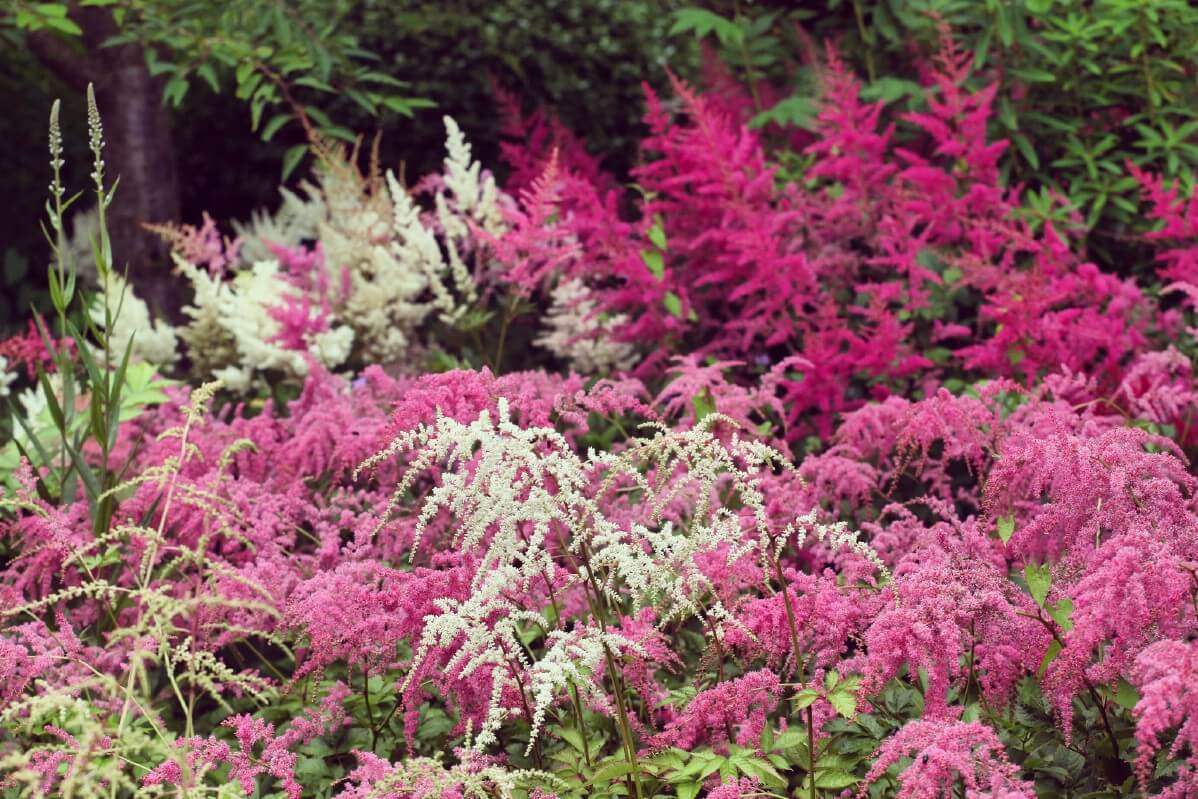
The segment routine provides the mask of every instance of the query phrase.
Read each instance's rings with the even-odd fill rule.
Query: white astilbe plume
[[[194,302],[183,310],[193,321],[178,332],[188,345],[194,369],[205,376],[221,379],[230,390],[244,394],[263,381],[266,371],[279,371],[296,378],[303,378],[309,371],[308,353],[328,369],[338,366],[349,357],[355,331],[346,325],[339,325],[308,337],[306,352],[286,348],[275,341],[281,326],[273,312],[280,299],[280,285],[286,285],[276,260],[255,263],[251,269],[237,272],[232,281],[224,281],[176,256],[176,264],[194,288]]]
[[[4,398],[10,396],[10,386],[17,380],[18,376],[16,371],[10,370],[8,361],[6,357],[0,355],[0,398]]]
[[[400,185],[393,172],[387,171],[386,179],[394,209],[394,226],[395,239],[391,246],[392,254],[402,263],[422,274],[427,281],[433,298],[432,303],[445,321],[452,321],[465,312],[477,297],[474,281],[451,241],[448,250],[448,263],[443,253],[435,232],[422,221],[420,211],[406,190]],[[460,305],[447,283],[446,277],[451,278],[453,286],[464,299]]]
[[[549,633],[544,657],[533,665],[529,673],[529,694],[534,706],[529,743],[525,755],[531,754],[548,709],[573,685],[583,696],[596,689],[595,675],[601,672],[604,661],[608,654],[625,650],[637,650],[644,654],[638,645],[624,637],[588,626],[580,632],[567,632],[556,630]]]
[[[114,271],[110,271],[105,285],[101,287],[101,295],[94,299],[90,308],[91,319],[98,328],[104,329],[106,323],[105,304],[115,318],[112,328],[106,332],[110,345],[110,356],[118,362],[123,356],[126,347],[132,342],[131,358],[161,366],[173,364],[179,357],[177,352],[178,340],[175,328],[162,319],[153,319],[147,306],[134,292],[127,282]]]
[[[283,187],[279,189],[282,199],[279,209],[272,214],[262,208],[252,213],[248,223],[234,221],[232,225],[237,236],[242,241],[238,255],[246,265],[274,257],[269,244],[293,248],[308,240],[314,240],[319,237],[320,227],[328,218],[328,210],[319,187],[308,181],[303,181],[298,185],[304,196]]]
[[[652,605],[662,623],[696,614],[721,624],[737,624],[714,596],[714,587],[695,563],[698,555],[724,548],[729,562],[760,551],[772,539],[757,475],[786,461],[776,450],[735,436],[724,442],[711,431],[714,425],[731,421],[713,413],[691,430],[675,431],[660,426],[653,437],[633,442],[622,454],[592,451],[582,458],[554,428],[522,428],[511,420],[507,400],[500,398],[495,417],[487,410],[469,424],[439,415],[434,424],[407,431],[359,467],[359,473],[403,454],[410,460],[380,521],[379,530],[419,476],[438,465],[439,480],[425,497],[414,529],[413,557],[433,520],[452,519],[448,546],[471,556],[477,565],[468,599],[438,599],[437,612],[426,617],[403,691],[435,649],[452,653],[443,671],[464,677],[486,667],[492,682],[491,704],[475,745],[492,746],[504,721],[520,714],[522,709],[501,704],[507,686],[535,693],[534,734],[557,693],[582,679],[577,667],[595,660],[605,649],[625,651],[640,647],[608,632],[606,606],[614,617]],[[567,637],[551,636],[550,653],[539,663],[530,663],[520,638],[521,629],[545,623],[535,591],[571,583],[584,585],[595,603],[597,630]],[[604,498],[629,483],[641,493],[636,514],[605,514]],[[552,548],[560,541],[568,548],[572,572],[559,565]],[[665,518],[678,497],[687,498],[690,509],[683,518]],[[737,511],[727,507],[727,498],[735,498]]]
[[[552,291],[552,304],[544,319],[547,330],[534,342],[539,346],[568,361],[573,369],[584,374],[594,374],[630,368],[635,361],[636,351],[631,344],[615,340],[612,332],[628,321],[625,315],[617,314],[605,319],[599,316],[597,303],[583,283],[577,279],[567,279],[557,284]]]
[[[498,204],[499,192],[493,177],[488,174],[483,175],[481,164],[472,159],[472,151],[457,123],[448,115],[443,120],[447,133],[444,183],[446,187],[452,194],[457,211],[478,221],[490,232],[497,232],[502,229],[502,219]]]
[[[791,535],[795,536],[796,548],[803,549],[809,535],[835,549],[845,547],[864,559],[875,567],[884,582],[891,580],[891,573],[878,553],[866,542],[859,540],[859,532],[850,530],[844,520],[827,523],[818,520],[818,509],[813,509],[788,525],[783,534],[774,541],[774,558],[778,557]]]

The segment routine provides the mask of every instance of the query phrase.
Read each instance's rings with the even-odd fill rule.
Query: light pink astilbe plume
[[[185,751],[189,774],[184,772],[176,760],[167,760],[142,777],[143,786],[174,785],[187,789],[195,786],[191,781],[196,771],[228,764],[228,778],[237,782],[243,793],[249,797],[257,794],[259,777],[269,777],[278,784],[289,799],[301,799],[305,790],[296,778],[297,756],[291,748],[336,731],[346,720],[344,703],[351,691],[344,685],[336,682],[316,708],[307,708],[302,716],[292,719],[286,731],[276,735],[274,724],[242,714],[226,718],[222,726],[232,729],[236,748],[214,736],[183,738],[176,741],[176,746]]]
[[[1036,799],[1033,785],[1018,778],[1019,769],[1007,759],[1004,748],[993,730],[982,724],[932,720],[911,721],[883,743],[875,755],[875,760],[856,794],[859,799],[868,796],[868,787],[881,778],[889,768],[904,758],[912,758],[913,762],[899,774],[900,789],[896,799],[955,799],[959,785],[963,787],[965,799]]]
[[[927,672],[928,685],[924,698],[924,718],[951,719],[958,710],[947,703],[949,687],[975,678],[990,703],[1005,704],[1019,679],[1038,666],[1051,639],[1041,625],[1029,617],[1033,608],[1030,598],[1019,590],[995,564],[970,552],[971,547],[987,546],[976,539],[976,531],[967,531],[958,541],[944,534],[939,547],[926,545],[897,564],[888,604],[872,621],[864,635],[867,651],[866,684],[875,691],[906,667],[913,678],[918,668]]]
[[[217,276],[221,275],[238,260],[241,243],[240,237],[232,238],[222,236],[211,216],[205,211],[202,215],[203,223],[198,227],[191,224],[177,224],[145,225],[147,229],[157,234],[171,245],[172,250],[186,261],[196,266],[205,266],[212,275]]]
[[[1169,758],[1179,758],[1188,747],[1188,755],[1177,773],[1176,780],[1155,796],[1164,799],[1182,799],[1198,793],[1198,646],[1193,641],[1161,640],[1143,650],[1136,659],[1132,674],[1133,683],[1140,691],[1140,699],[1134,709],[1137,745],[1136,774],[1141,790],[1147,796],[1157,757],[1162,750],[1166,733],[1175,726],[1178,730],[1168,751]]]
[[[652,739],[652,746],[674,746],[689,750],[703,743],[718,747],[731,742],[744,746],[754,746],[759,739],[768,714],[777,706],[782,690],[778,676],[768,669],[762,669],[701,691],[689,702],[679,717],[671,721],[662,732]]]

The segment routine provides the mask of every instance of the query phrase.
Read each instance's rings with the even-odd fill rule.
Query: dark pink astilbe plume
[[[279,330],[271,340],[288,349],[307,351],[311,344],[311,337],[329,330],[333,308],[345,304],[350,292],[349,271],[343,268],[339,280],[334,281],[324,257],[322,245],[318,241],[314,248],[306,249],[302,245],[294,248],[269,244],[269,249],[279,261],[292,291],[281,293],[282,302],[270,309],[271,316],[279,323]]]
[[[575,174],[602,190],[610,189],[611,179],[601,168],[599,160],[588,152],[584,142],[558,119],[543,109],[538,109],[527,115],[522,111],[522,99],[517,93],[508,90],[492,77],[490,84],[501,121],[500,134],[505,140],[500,143],[501,152],[511,171],[503,187],[512,194],[524,191],[545,173],[550,162],[556,160],[563,171]]]
[[[0,341],[0,356],[8,360],[10,368],[14,366],[23,365],[29,378],[34,380],[39,366],[47,373],[55,372],[56,366],[53,357],[47,349],[45,342],[38,330],[37,322],[30,320],[26,332],[15,334]],[[74,340],[69,337],[55,341],[55,347],[64,348],[71,354],[74,350]],[[42,320],[42,328],[49,329]]]
[[[1127,162],[1128,172],[1140,183],[1141,192],[1150,204],[1148,218],[1160,223],[1158,229],[1145,235],[1149,241],[1164,242],[1172,246],[1156,255],[1160,265],[1158,271],[1163,280],[1198,285],[1198,192],[1182,198],[1177,179],[1167,183],[1165,178],[1140,169],[1133,163]]]
[[[526,296],[547,284],[549,278],[564,269],[579,253],[577,242],[568,227],[557,222],[563,179],[556,149],[551,155],[542,172],[520,191],[519,207],[508,206],[503,209],[503,216],[509,227],[501,237],[495,237],[478,228],[476,234],[490,245],[503,279],[519,293]]]

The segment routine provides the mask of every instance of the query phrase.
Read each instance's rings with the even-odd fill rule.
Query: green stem
[[[816,766],[815,743],[813,712],[812,706],[808,706],[806,713],[806,723],[808,735],[808,771],[810,783],[809,799],[817,799],[818,794],[816,786]]]

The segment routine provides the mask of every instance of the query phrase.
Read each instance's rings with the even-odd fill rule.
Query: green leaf
[[[52,17],[44,20],[45,26],[69,35],[78,36],[82,34],[82,30],[76,23],[69,19],[64,17],[60,18],[56,17]]]
[[[648,231],[648,237],[658,250],[665,251],[667,248],[667,240],[663,225],[663,221],[659,215]]]
[[[1039,169],[1040,164],[1038,156],[1029,138],[1024,133],[1018,133],[1013,138],[1016,146],[1020,153],[1033,169]]]
[[[1117,689],[1112,692],[1112,697],[1116,703],[1128,710],[1133,710],[1140,700],[1140,695],[1137,689],[1124,679],[1120,678]]]
[[[306,75],[296,79],[294,82],[297,85],[315,89],[327,93],[335,93],[335,89],[329,84],[310,75]]]
[[[1015,528],[1014,517],[1010,515],[997,518],[997,532],[1003,543],[1007,543],[1013,535]]]
[[[918,83],[889,76],[885,76],[871,82],[860,91],[861,98],[872,102],[881,101],[888,104],[910,97],[921,97],[925,90]]]
[[[281,113],[275,115],[268,121],[264,127],[261,135],[263,141],[270,141],[280,128],[292,119],[291,114]]]
[[[820,696],[816,690],[808,688],[800,691],[794,696],[794,706],[796,710],[801,710],[805,709],[814,703]]]
[[[585,751],[583,735],[573,728],[564,728],[559,728],[558,732],[562,738],[580,753]]]
[[[1052,583],[1051,571],[1049,565],[1029,564],[1024,567],[1024,574],[1030,594],[1038,605],[1043,608]]]
[[[220,84],[214,68],[210,63],[204,63],[199,66],[196,71],[199,76],[205,80],[212,89],[214,93],[220,93]]]
[[[814,98],[796,95],[781,100],[768,110],[756,114],[749,122],[750,127],[759,128],[772,123],[784,127],[796,127],[806,129],[811,128],[815,121],[819,108],[819,104]]]
[[[704,388],[692,398],[691,402],[694,409],[696,422],[700,421],[707,416],[716,411],[716,406],[713,398],[708,390]]]
[[[682,303],[680,297],[672,291],[667,291],[663,299],[663,305],[670,314],[678,318],[682,318]]]
[[[611,762],[597,770],[587,781],[586,785],[602,785],[615,780],[632,773],[635,771],[634,765],[623,760]]]
[[[301,144],[289,148],[284,155],[282,167],[282,181],[285,182],[307,153],[307,145]]]
[[[642,260],[653,276],[659,281],[663,279],[664,275],[664,259],[662,253],[656,250],[641,250],[641,256]]]
[[[723,45],[743,43],[744,31],[734,22],[705,9],[697,8],[684,8],[675,12],[675,21],[669,31],[670,36],[692,31],[698,39],[714,33]]]
[[[179,108],[189,88],[189,83],[185,76],[177,75],[168,81],[163,90],[163,101],[164,105],[168,104],[175,108]]]
[[[1068,632],[1073,629],[1072,616],[1074,608],[1071,598],[1065,597],[1056,603],[1056,605],[1048,609],[1049,616],[1061,627],[1063,631]]]
[[[858,782],[858,778],[852,774],[844,771],[836,770],[829,770],[831,771],[818,772],[816,777],[815,784],[817,788],[834,790],[838,789],[842,789],[855,784]]]
[[[856,715],[857,700],[855,692],[842,690],[838,689],[830,693],[827,698],[839,714],[846,718],[851,719]]]

